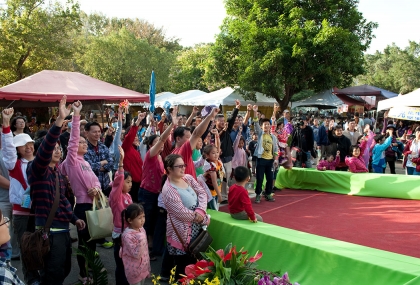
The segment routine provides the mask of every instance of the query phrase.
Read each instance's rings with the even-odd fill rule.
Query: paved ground
[[[113,254],[113,249],[106,249],[98,247],[97,251],[98,251],[102,261],[105,267],[108,272],[108,284],[115,284],[114,274],[115,270],[115,264]],[[69,285],[82,284],[78,281],[78,277],[79,269],[77,263],[75,254],[76,250],[74,248],[73,252],[72,263],[72,270],[69,275],[65,280],[64,285]],[[151,261],[152,273],[158,275],[160,271],[161,261],[161,256],[155,261]],[[20,261],[12,261],[12,265],[18,269],[18,274],[22,281],[23,277],[21,269]],[[405,170],[402,169],[401,161],[397,161],[396,170],[397,174],[405,174]],[[250,196],[255,196],[252,187],[253,183],[251,182],[247,187],[250,193]],[[147,279],[145,283],[147,285],[153,285],[151,279]],[[76,231],[73,227],[71,233],[75,237],[77,236]],[[77,243],[74,243],[72,247],[77,248]],[[390,173],[388,167],[386,173]],[[251,180],[254,181],[254,178]]]

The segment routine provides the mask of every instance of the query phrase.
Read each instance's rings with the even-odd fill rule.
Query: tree
[[[206,66],[206,62],[211,45],[207,44],[201,44],[196,46],[193,48],[187,48],[179,52],[178,53],[176,62],[171,68],[171,87],[170,91],[176,93],[180,93],[187,90],[197,89],[202,91],[209,92],[207,85],[204,79],[204,77]]]
[[[0,8],[0,86],[12,83],[41,70],[46,69],[54,69],[63,62],[71,58],[74,48],[71,35],[80,28],[79,6],[70,0],[63,6],[57,2],[49,5],[44,5],[44,1],[34,0],[7,0],[4,8]]]
[[[378,51],[374,54],[365,56],[366,63],[365,65],[366,73],[358,77],[357,79],[359,83],[372,85],[398,93],[404,94],[412,91],[420,87],[420,44],[410,41],[409,46],[404,49],[400,48],[394,44],[386,47],[382,53]]]
[[[372,30],[378,25],[366,21],[357,9],[357,0],[337,0],[327,1],[309,0],[305,1],[297,0],[287,0],[283,1],[273,0],[226,0],[226,5],[228,17],[224,21],[221,30],[211,51],[206,76],[206,80],[225,85],[238,85],[247,92],[248,96],[258,91],[276,99],[280,105],[281,109],[285,109],[292,96],[302,90],[309,89],[317,91],[350,83],[353,77],[363,72],[363,53],[368,47],[372,38]]]
[[[156,75],[156,90],[159,92],[169,88],[169,70],[175,59],[174,55],[163,48],[161,49],[149,44],[146,40],[136,38],[134,34],[123,27],[119,32],[115,32],[102,36],[91,36],[86,47],[79,56],[77,62],[84,73],[101,80],[123,87],[140,92],[148,93],[151,72],[154,68]]]

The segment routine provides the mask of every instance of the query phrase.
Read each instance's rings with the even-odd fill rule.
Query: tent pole
[[[104,127],[104,116],[103,112],[104,104],[104,100],[102,100],[100,105],[100,109],[102,121],[102,130]]]

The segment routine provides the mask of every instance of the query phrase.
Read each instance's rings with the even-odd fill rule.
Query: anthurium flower
[[[257,252],[253,257],[249,258],[249,262],[251,262],[251,263],[256,261],[260,259],[262,257],[263,253],[262,252],[258,252],[257,250]]]
[[[201,260],[197,262],[196,265],[197,266],[202,268],[206,268],[212,266],[214,266],[214,263],[211,261],[203,260]]]
[[[223,259],[224,257],[224,253],[223,249],[220,249],[215,252]]]

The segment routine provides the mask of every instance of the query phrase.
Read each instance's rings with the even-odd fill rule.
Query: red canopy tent
[[[141,93],[117,86],[91,77],[77,72],[56,71],[50,70],[45,70],[1,88],[0,89],[0,106],[8,106],[12,101],[14,107],[35,107],[56,106],[58,101],[62,98],[63,95],[67,95],[67,101],[72,102],[77,100],[86,101],[90,104],[99,104],[107,102],[119,102],[127,98],[131,102],[149,102],[149,95]]]

